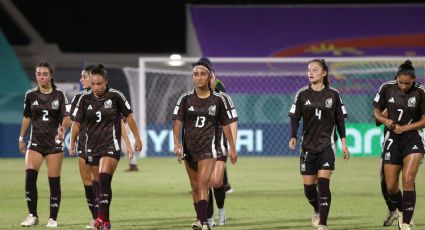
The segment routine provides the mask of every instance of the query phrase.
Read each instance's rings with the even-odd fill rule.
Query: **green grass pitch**
[[[298,158],[276,157],[240,157],[236,166],[228,165],[230,182],[235,192],[228,195],[226,201],[227,225],[217,229],[312,229],[310,221],[312,210],[304,196],[301,176],[298,171]],[[127,165],[126,159],[122,159],[113,179],[113,198],[111,206],[111,221],[113,229],[189,229],[195,217],[189,182],[183,165],[178,164],[175,158],[150,158],[138,160],[141,171],[136,173],[123,172]],[[396,229],[395,225],[389,228],[381,227],[386,211],[386,207],[380,193],[379,178],[379,158],[353,158],[346,162],[338,158],[336,168],[331,180],[332,202],[328,223],[329,229]],[[27,215],[27,209],[24,197],[24,159],[0,159],[0,229],[23,229],[18,225]],[[61,179],[62,185],[62,200],[58,219],[59,229],[84,229],[91,218],[84,196],[84,191],[79,175],[76,159],[65,159],[63,166]],[[38,178],[38,190],[39,196],[38,209],[41,224],[31,229],[44,229],[47,222],[49,206],[48,202],[49,194],[45,164],[44,162]],[[416,178],[417,191],[417,202],[414,221],[417,229],[425,229],[425,172],[422,165]]]

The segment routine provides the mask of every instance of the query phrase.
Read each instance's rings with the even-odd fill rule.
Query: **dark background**
[[[364,0],[352,1],[295,0],[287,1],[254,0],[249,1],[237,0],[194,0],[190,1],[178,0],[156,0],[152,1],[134,0],[114,0],[110,1],[88,0],[12,0],[12,1],[48,43],[57,43],[63,52],[86,53],[140,53],[155,54],[186,53],[186,4],[223,4],[227,5],[236,4],[242,5],[259,4],[343,4],[353,3],[360,4],[385,3],[402,3],[398,1],[368,1]],[[24,45],[30,42],[10,19],[0,6],[0,26],[12,45]],[[422,1],[408,1],[413,3]]]

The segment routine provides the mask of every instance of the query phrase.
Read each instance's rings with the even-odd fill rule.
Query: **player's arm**
[[[23,137],[24,137],[31,123],[31,118],[29,117],[23,117],[22,122],[21,129],[18,141],[19,149],[22,154],[25,154],[26,152],[26,145],[25,145]]]
[[[229,152],[228,154],[230,158],[232,163],[235,164],[236,164],[237,160],[237,154],[235,145],[234,138],[232,135],[232,131],[230,125],[230,124],[223,126],[223,130],[226,138],[229,144]],[[233,123],[235,123],[234,121]]]
[[[418,130],[424,128],[425,128],[425,114],[424,114],[419,121],[412,123],[404,125],[400,125],[396,124],[394,126],[394,133],[399,134],[409,131]]]
[[[301,119],[302,115],[302,106],[300,102],[300,91],[298,91],[294,99],[294,101],[293,105],[292,105],[288,115],[290,117],[291,137],[288,144],[289,149],[294,150],[296,149],[297,141],[297,132],[299,127],[299,123]]]
[[[126,117],[128,125],[135,139],[135,151],[140,152],[142,149],[142,143],[137,126],[132,113]]]
[[[174,149],[174,153],[175,153],[177,157],[179,162],[181,163],[183,155],[182,144],[181,146],[180,137],[180,132],[182,128],[182,121],[178,120],[179,119],[174,119],[173,122],[173,131]]]
[[[125,124],[123,120],[121,120],[121,130],[122,136],[125,142],[126,146],[127,152],[129,159],[132,159],[133,157],[133,153],[131,143],[129,139],[127,131],[125,127]]]
[[[394,122],[390,119],[385,116],[384,115],[382,110],[378,108],[375,107],[374,110],[374,115],[376,123],[378,123],[385,124],[387,128],[392,129],[394,129]]]
[[[69,147],[69,152],[71,156],[74,156],[76,152],[75,144],[76,140],[77,137],[80,131],[80,123],[75,121],[73,121],[71,127],[71,131]]]

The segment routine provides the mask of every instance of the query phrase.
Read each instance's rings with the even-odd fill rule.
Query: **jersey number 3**
[[[101,111],[97,111],[96,114],[97,117],[96,122],[99,122],[97,123],[101,122],[102,118],[101,120]]]
[[[203,116],[198,116],[196,120],[195,127],[201,128],[204,127],[206,118]]]

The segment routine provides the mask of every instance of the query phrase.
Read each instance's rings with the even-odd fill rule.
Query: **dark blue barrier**
[[[19,133],[20,135],[21,124],[8,124],[0,123],[0,156],[1,158],[8,157],[22,157],[23,155],[19,153],[18,143]]]

